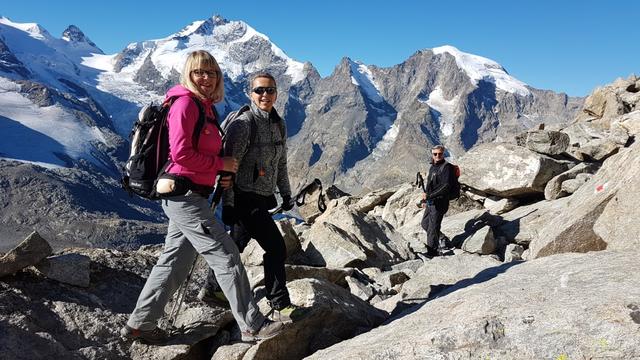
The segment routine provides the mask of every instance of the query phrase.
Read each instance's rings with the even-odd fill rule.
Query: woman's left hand
[[[221,176],[221,177],[219,182],[223,189],[227,190],[233,186],[233,176],[231,175],[230,175]]]

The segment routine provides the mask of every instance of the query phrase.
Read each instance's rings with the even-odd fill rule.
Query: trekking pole
[[[170,313],[169,322],[169,329],[174,329],[176,320],[187,292],[189,283],[196,265],[198,258],[197,253],[195,259],[188,274],[187,279],[183,282],[178,290],[176,301],[173,305]]]

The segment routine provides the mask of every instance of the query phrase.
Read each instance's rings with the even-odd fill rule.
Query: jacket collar
[[[261,109],[253,102],[250,103],[250,108],[255,117],[260,120],[271,120],[271,122],[276,122],[282,120],[275,108],[276,107],[272,108],[272,109],[270,113],[265,111]]]

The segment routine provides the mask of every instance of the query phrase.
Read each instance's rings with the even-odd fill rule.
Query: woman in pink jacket
[[[234,158],[219,156],[222,143],[221,136],[216,125],[216,115],[212,105],[222,100],[224,93],[223,77],[219,66],[211,54],[201,50],[189,54],[181,75],[180,83],[168,91],[166,101],[173,101],[168,114],[169,144],[170,148],[169,161],[165,171],[168,175],[158,181],[157,191],[162,194],[162,207],[170,221],[163,251],[151,272],[140,294],[135,308],[121,331],[123,337],[155,344],[165,343],[168,334],[156,325],[164,310],[165,306],[174,293],[185,280],[196,257],[201,254],[214,272],[231,307],[232,313],[242,332],[242,338],[245,342],[270,338],[282,330],[282,323],[270,321],[260,313],[253,299],[248,279],[235,244],[215,218],[207,199],[213,187],[218,171],[236,172],[238,164]],[[193,133],[203,110],[206,120],[199,133]],[[232,185],[230,176],[223,179],[222,186],[226,188]]]

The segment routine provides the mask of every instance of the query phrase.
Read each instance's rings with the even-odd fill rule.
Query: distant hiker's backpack
[[[247,115],[248,115],[250,122],[250,135],[248,148],[252,145],[265,145],[265,143],[256,143],[256,139],[257,125],[255,122],[255,118],[250,110],[250,105],[245,104],[239,109],[235,111],[230,112],[225,119],[221,126],[223,131],[226,132],[231,124],[244,113],[248,111]],[[280,129],[282,138],[286,137],[284,125],[281,122],[279,128]],[[269,142],[268,145],[281,145],[283,141],[279,141],[275,143]]]
[[[449,193],[449,200],[454,200],[459,198],[461,191],[461,187],[459,182],[459,178],[461,174],[461,171],[458,165],[450,164],[453,167],[454,175],[453,177],[450,177],[451,181]]]
[[[154,184],[157,178],[164,169],[169,160],[169,146],[167,120],[169,109],[177,97],[170,98],[161,105],[150,104],[142,108],[138,115],[138,119],[134,124],[130,135],[131,145],[130,155],[123,169],[122,186],[129,194],[134,193],[142,197],[150,199],[159,198],[155,192]],[[205,114],[201,102],[193,98],[199,109],[199,117],[192,136],[192,141],[196,150],[199,137],[205,122]]]

